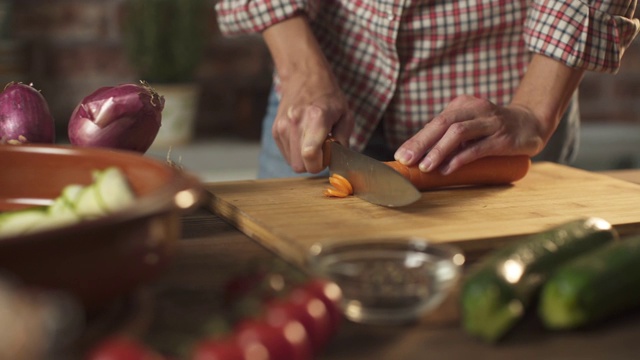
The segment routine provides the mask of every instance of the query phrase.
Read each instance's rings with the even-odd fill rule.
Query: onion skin
[[[23,83],[9,82],[0,94],[0,143],[8,143],[12,144],[27,143],[55,143],[55,123],[49,109],[48,103],[42,94],[31,85],[21,84]]]
[[[165,101],[163,97],[158,94],[147,84],[142,81],[142,85],[132,84],[123,84],[112,87],[101,87],[83,99],[73,112],[68,125],[68,134],[70,143],[75,146],[92,147],[104,147],[145,153],[154,141],[161,125],[161,119]]]

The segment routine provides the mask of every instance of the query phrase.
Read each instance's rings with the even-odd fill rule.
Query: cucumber
[[[94,173],[95,180],[94,185],[96,191],[100,202],[105,212],[112,212],[120,209],[133,203],[135,199],[135,196],[125,176],[118,168],[112,167]]]
[[[7,212],[0,214],[0,237],[5,237],[22,235],[28,233],[33,228],[47,219],[48,217],[47,207],[37,206],[39,207],[35,207]]]
[[[556,268],[570,259],[604,245],[618,238],[617,233],[608,222],[598,218],[585,218],[569,222],[537,234],[529,235],[506,247],[490,254],[470,269],[470,273],[464,280],[461,293],[461,319],[463,327],[468,333],[488,342],[496,342],[506,335],[509,331],[522,317],[544,282]]]
[[[77,197],[75,204],[76,212],[83,218],[95,218],[116,211],[133,203],[136,198],[124,174],[117,168],[111,167],[100,171],[94,171],[92,175],[94,180],[93,184],[84,188]]]
[[[61,196],[57,199],[55,201],[62,199],[64,200],[64,204],[66,204],[70,210],[75,210],[75,205],[84,187],[78,184],[72,184],[66,186],[63,190]]]
[[[48,229],[59,226],[71,224],[80,220],[80,218],[76,212],[74,204],[83,187],[80,185],[67,185],[62,191],[62,195],[55,199],[51,205],[47,206],[38,206],[4,213],[0,214],[0,238],[5,237],[26,234],[32,232]]]
[[[48,211],[50,216],[77,218],[78,216],[75,208],[75,204],[84,187],[81,185],[76,184],[72,184],[65,187],[62,192],[61,196],[55,199],[53,203],[49,206]]]
[[[135,201],[135,195],[123,173],[117,167],[110,167],[103,170],[93,171],[93,184],[85,186],[74,184],[67,185],[62,191],[60,196],[55,199],[49,206],[39,206],[0,214],[0,237],[14,236],[71,224],[87,219],[99,217],[118,210],[131,204]]]
[[[75,200],[83,188],[82,186],[73,184],[63,188],[62,195],[55,199],[52,204],[47,207],[46,208],[47,217],[40,222],[34,225],[30,230],[31,231],[43,230],[55,227],[62,226],[74,223],[80,220],[80,218],[75,209]]]
[[[611,244],[579,257],[560,267],[549,279],[542,288],[538,305],[538,316],[546,327],[553,330],[565,330],[578,328],[593,324],[631,309],[640,307],[640,235],[636,235]]]
[[[83,219],[90,219],[99,217],[107,214],[106,207],[103,205],[101,196],[94,185],[83,187],[78,196],[74,205],[78,216]]]

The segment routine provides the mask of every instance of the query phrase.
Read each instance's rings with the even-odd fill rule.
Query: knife
[[[421,194],[411,182],[395,170],[381,162],[343,146],[332,137],[328,137],[325,141],[323,149],[325,157],[324,163],[328,164],[330,172],[344,176],[352,185],[355,196],[374,204],[389,207],[397,207],[409,205],[421,198]]]

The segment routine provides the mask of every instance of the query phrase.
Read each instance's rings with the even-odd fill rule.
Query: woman
[[[274,88],[264,125],[263,144],[259,177],[291,176],[322,171],[322,144],[329,133],[344,144],[382,160],[392,157],[407,165],[419,164],[421,170],[450,172],[464,164],[484,156],[525,154],[540,159],[567,163],[576,155],[579,122],[576,91],[585,71],[617,72],[624,52],[639,31],[640,21],[632,18],[637,2],[632,0],[584,1],[432,1],[266,0],[246,1],[222,0],[215,5],[221,30],[228,35],[261,32],[275,63]]]

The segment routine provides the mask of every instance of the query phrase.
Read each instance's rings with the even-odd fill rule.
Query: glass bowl
[[[421,238],[410,237],[375,240],[342,242],[331,244],[316,244],[311,247],[308,261],[311,271],[315,274],[332,280],[341,288],[343,295],[341,306],[345,317],[353,322],[372,324],[398,324],[415,322],[422,316],[442,303],[460,278],[465,258],[461,250],[451,245],[433,243]]]

